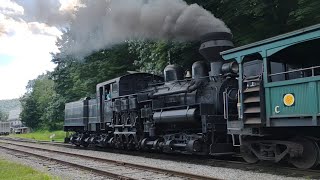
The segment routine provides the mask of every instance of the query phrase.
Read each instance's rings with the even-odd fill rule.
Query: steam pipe
[[[202,85],[204,81],[202,80],[198,80],[196,81],[192,81],[194,82],[190,84],[186,90],[183,90],[171,92],[167,92],[160,94],[156,95],[152,94],[153,93],[148,94],[149,98],[153,98],[163,96],[178,94],[183,93],[190,93],[196,90]]]

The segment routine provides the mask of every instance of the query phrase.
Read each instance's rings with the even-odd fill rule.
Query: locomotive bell
[[[211,71],[210,75],[215,76],[221,74],[221,69],[223,62],[223,60],[220,54],[220,52],[233,48],[234,46],[232,42],[232,34],[227,32],[213,32],[204,35],[200,37],[201,41],[201,45],[199,51],[202,56],[208,61],[210,62],[211,66]]]
[[[191,78],[192,76],[191,72],[190,71],[186,71],[185,78]]]

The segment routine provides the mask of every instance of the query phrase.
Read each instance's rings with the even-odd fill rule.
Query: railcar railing
[[[269,73],[269,77],[280,75],[284,74],[288,74],[298,72],[304,72],[309,70],[311,71],[311,75],[306,76],[308,77],[311,76],[315,76],[320,75],[320,71],[320,66],[311,66],[313,67],[304,68],[296,69],[288,71],[278,73],[270,74]],[[319,72],[316,73],[319,73],[319,74],[315,74],[315,69],[319,69]]]
[[[312,66],[312,67],[296,69],[288,71],[276,73],[270,74],[267,76],[271,78],[272,77],[282,75],[286,75],[299,72],[301,73],[299,77],[291,78],[285,78],[285,80],[301,78],[306,77],[311,77],[320,75],[320,66]],[[308,72],[310,73],[305,73]],[[317,70],[319,71],[316,71]]]

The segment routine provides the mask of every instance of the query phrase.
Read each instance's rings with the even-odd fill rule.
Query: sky
[[[29,7],[28,11],[31,12],[38,7],[35,4],[37,0],[20,0],[24,6],[19,5],[19,0],[14,1],[12,0],[0,0],[0,100],[5,99],[20,98],[25,92],[28,81],[37,78],[37,76],[48,71],[52,71],[55,66],[51,61],[51,52],[59,52],[55,44],[57,37],[60,37],[62,34],[56,24],[55,25],[47,23],[44,19],[38,21],[37,18],[29,18],[34,16],[29,16],[27,19],[26,9],[24,8]],[[46,2],[61,1],[57,3],[62,6],[67,5],[69,0],[45,0]]]

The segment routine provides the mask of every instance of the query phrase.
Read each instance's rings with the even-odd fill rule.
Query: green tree
[[[55,55],[53,62],[57,64],[57,66],[52,74],[52,78],[55,83],[55,89],[57,93],[67,101],[74,101],[87,96],[91,96],[95,93],[96,89],[96,84],[116,77],[122,75],[126,74],[130,70],[137,70],[133,63],[136,58],[135,54],[129,52],[127,44],[122,44],[114,47],[110,49],[104,50],[94,53],[86,58],[82,61],[78,61],[73,59],[69,57],[59,58],[59,54]]]
[[[238,46],[250,43],[277,35],[315,24],[320,22],[320,13],[318,13],[320,6],[320,1],[314,0],[292,0],[288,1],[272,0],[224,0],[220,1],[210,0],[186,0],[187,3],[197,3],[213,13],[217,17],[223,20],[232,31],[235,45]],[[185,68],[190,68],[190,63],[202,59],[198,52],[199,43],[176,43],[161,41],[145,42],[131,42],[129,47],[131,51],[139,55],[137,60],[135,62],[141,71],[154,72],[159,74],[165,66],[169,63],[168,52],[171,52],[171,63],[176,63],[181,65]]]
[[[161,74],[166,65],[171,64],[176,64],[181,65],[184,69],[189,69],[192,63],[199,60],[203,60],[203,58],[198,52],[199,46],[199,42],[190,42],[186,43],[165,41],[131,41],[129,44],[129,51],[135,54],[139,54],[137,60],[133,63],[138,67],[140,71],[153,73],[157,74]]]
[[[20,116],[21,120],[25,123],[25,125],[33,129],[36,129],[40,127],[40,115],[37,111],[37,105],[36,101],[33,96],[29,95],[24,95],[21,99],[22,108],[23,108],[21,113]]]
[[[47,114],[52,111],[49,111],[48,107],[55,108],[49,105],[54,104],[54,97],[56,94],[54,90],[54,83],[49,77],[49,73],[41,75],[36,79],[29,82],[28,86],[28,92],[20,99],[23,109],[20,116],[22,121],[28,126],[35,129],[40,128],[47,128],[45,129],[51,128],[50,116]]]

